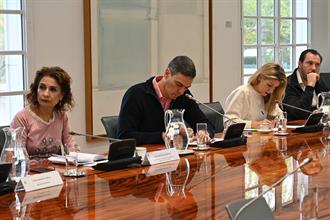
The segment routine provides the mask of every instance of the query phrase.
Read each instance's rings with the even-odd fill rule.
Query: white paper
[[[78,152],[78,162],[85,162],[101,160],[107,159],[108,158],[104,155],[96,154],[84,153]],[[69,154],[74,156],[76,154],[73,152],[69,152],[71,153]]]
[[[98,161],[99,160],[105,160],[108,158],[104,155],[96,154],[83,153],[79,152],[78,155],[78,163],[82,163]],[[48,158],[52,163],[65,164],[65,156],[59,155],[55,155],[57,156],[52,156]],[[70,152],[70,155],[75,156],[75,154],[74,152]]]
[[[301,127],[303,127],[303,125],[287,125],[287,128],[295,129]]]

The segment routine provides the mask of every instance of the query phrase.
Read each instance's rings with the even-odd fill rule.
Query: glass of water
[[[76,147],[70,147],[70,145],[68,144],[64,144],[63,147],[63,152],[65,159],[65,167],[64,176],[68,176],[75,177],[84,176],[86,172],[79,170],[78,165],[79,157],[78,159],[79,153],[78,155],[79,149]]]

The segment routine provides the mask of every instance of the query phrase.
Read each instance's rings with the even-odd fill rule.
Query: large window
[[[297,65],[300,53],[304,50],[310,47],[310,0],[242,0],[242,35],[243,77],[244,83],[248,81],[249,76],[253,74],[259,67],[266,63],[273,62],[281,64],[287,73],[291,73]]]
[[[24,0],[0,0],[0,125],[9,125],[16,112],[23,108],[24,104],[24,91],[26,87],[25,54],[25,21]]]

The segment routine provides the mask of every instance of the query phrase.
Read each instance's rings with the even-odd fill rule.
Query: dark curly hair
[[[50,77],[56,80],[61,89],[61,92],[63,96],[63,99],[54,107],[55,111],[65,111],[70,110],[73,108],[74,104],[74,100],[72,94],[70,85],[72,80],[68,73],[66,71],[59,67],[55,66],[56,67],[43,67],[39,70],[36,73],[36,75],[34,81],[30,86],[30,90],[28,94],[27,95],[27,100],[29,104],[35,107],[39,107],[37,96],[39,84],[42,78],[46,76]]]

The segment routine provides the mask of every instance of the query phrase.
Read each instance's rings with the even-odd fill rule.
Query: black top
[[[118,136],[120,139],[133,138],[137,140],[137,145],[144,144],[159,144],[164,143],[162,136],[162,132],[165,132],[164,117],[164,112],[152,83],[153,77],[143,83],[137,84],[129,88],[126,92],[122,100],[118,124]],[[209,133],[212,138],[214,135],[214,127],[199,108],[196,102],[182,95],[171,102],[170,109],[185,109],[184,116],[185,122],[196,131],[196,123],[207,123]],[[189,89],[185,92],[190,94]]]
[[[314,89],[317,95],[321,92],[327,91],[327,88],[322,81],[319,80],[315,85],[315,87],[307,86],[306,85],[305,91],[303,91],[298,82],[297,75],[298,73],[296,68],[293,73],[289,76],[286,78],[288,79],[287,86],[284,99],[283,102],[284,103],[297,107],[311,111],[315,110],[317,108],[314,106],[312,106],[313,95]],[[284,109],[287,113],[288,120],[299,120],[308,118],[309,114],[309,113],[296,109],[287,106],[283,106]]]

